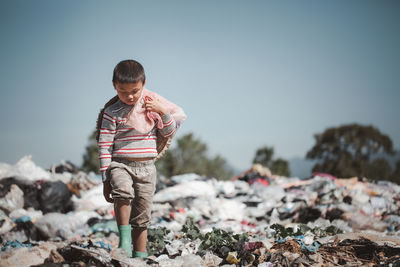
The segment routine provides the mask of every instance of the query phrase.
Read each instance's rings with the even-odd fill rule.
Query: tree
[[[387,135],[383,134],[376,128],[372,126],[365,126],[357,124],[350,124],[337,127],[328,128],[323,133],[314,135],[316,142],[310,151],[307,151],[306,158],[319,160],[313,168],[313,172],[326,172],[339,177],[352,177],[356,176],[363,177],[368,177],[368,175],[376,176],[380,176],[380,179],[388,179],[391,171],[386,159],[378,157],[378,155],[386,154],[390,155],[394,153],[391,139]]]
[[[271,164],[272,159],[274,152],[274,148],[265,146],[266,147],[264,147],[257,149],[256,154],[253,160],[253,163],[258,163],[264,166],[269,168]]]
[[[256,154],[253,160],[253,163],[258,163],[264,166],[269,168],[273,174],[275,174],[283,176],[290,176],[290,174],[289,165],[287,161],[281,158],[279,158],[275,160],[273,160],[274,148],[272,147],[264,146],[264,147],[257,149]]]
[[[389,179],[392,173],[392,169],[389,163],[386,159],[380,158],[376,158],[376,159],[369,163],[366,168],[366,177],[377,180],[384,179]]]
[[[225,159],[218,155],[213,158],[209,158],[207,154],[207,145],[196,139],[192,133],[189,133],[177,139],[175,147],[168,150],[166,152],[156,163],[158,171],[162,174],[168,177],[175,175],[187,173],[195,173],[219,179],[227,179],[231,177],[233,173],[227,165]]]
[[[86,146],[86,151],[84,155],[83,156],[83,160],[82,169],[86,172],[94,171],[97,175],[99,172],[99,165],[98,152],[98,148],[96,140],[96,131],[95,129],[89,137],[89,143],[87,147]]]
[[[277,160],[272,161],[270,169],[273,174],[275,174],[288,177],[289,175],[290,177],[289,163],[285,160],[281,158],[275,159]]]
[[[395,170],[394,171],[391,176],[391,181],[396,183],[399,184],[400,184],[400,160],[396,162]]]

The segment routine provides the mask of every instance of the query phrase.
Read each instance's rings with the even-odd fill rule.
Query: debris
[[[0,253],[0,267],[14,267],[29,266],[41,264],[50,256],[52,250],[55,250],[56,248],[53,244],[47,243],[41,243],[36,246],[28,247],[24,246],[19,248],[9,248],[5,251]]]
[[[237,258],[237,252],[229,252],[226,258],[226,261],[231,264],[239,264],[240,260],[240,259]]]
[[[42,184],[39,193],[38,198],[40,206],[40,211],[41,209],[44,213],[53,212],[58,212],[65,213],[73,209],[73,205],[70,199],[72,194],[68,189],[68,187],[64,183],[60,181],[54,182],[46,182]]]
[[[202,258],[205,265],[209,267],[215,266],[219,266],[219,265],[223,260],[223,259],[209,252],[207,252]]]
[[[24,193],[17,185],[13,184],[10,187],[10,191],[4,196],[0,196],[0,209],[2,209],[8,212],[11,212],[17,209],[21,209],[24,205],[24,199],[23,197]]]
[[[0,196],[4,196],[10,191],[12,186],[15,185],[19,187],[23,192],[23,197],[24,203],[22,207],[26,209],[31,207],[35,209],[35,210],[39,210],[40,204],[39,206],[38,195],[38,189],[40,182],[35,182],[28,179],[23,178],[19,177],[10,177],[8,178],[0,179]]]
[[[96,212],[80,211],[75,212],[71,212],[67,214],[53,213],[49,213],[45,215],[37,221],[36,220],[35,224],[44,236],[49,239],[60,238],[68,240],[76,236],[79,236],[90,232],[90,227],[85,223],[91,218],[96,217],[100,217]]]
[[[147,232],[148,232],[147,250],[150,256],[151,255],[158,255],[162,253],[165,249],[165,245],[164,239],[165,237],[170,231],[165,228],[149,228]]]
[[[153,198],[153,202],[165,202],[175,200],[180,198],[193,197],[198,197],[215,198],[216,194],[214,187],[209,183],[205,181],[199,181],[195,180],[193,181],[185,181],[181,183],[174,186],[163,189],[155,194]]]
[[[13,166],[3,163],[1,166],[0,179],[10,177],[20,177],[26,180],[33,181],[42,180],[46,180],[50,179],[50,173],[39,167],[35,165],[33,161],[31,156],[24,156]]]
[[[54,173],[62,173],[66,172],[73,173],[77,173],[79,172],[79,168],[71,162],[69,161],[65,161],[67,162],[61,162],[61,164],[57,165],[52,165],[50,168],[51,172]]]
[[[106,202],[103,195],[101,180],[73,168],[66,164],[54,169],[54,173],[46,173],[42,179],[31,178],[24,170],[44,171],[27,158],[14,166],[0,163],[0,218],[1,266],[135,266],[333,266],[338,265],[357,266],[398,266],[400,262],[400,186],[387,182],[370,182],[356,178],[342,179],[319,173],[307,180],[274,176],[261,177],[259,172],[252,177],[252,171],[236,181],[219,181],[190,174],[160,179],[162,184],[156,193],[148,235],[147,250],[150,256],[144,260],[128,258],[125,252],[118,248],[118,232],[112,204]],[[2,176],[7,174],[18,173],[18,176]]]
[[[5,245],[3,247],[2,245],[1,251],[5,251],[8,247],[14,248],[31,247],[32,247],[32,244],[26,244],[22,243],[17,240],[13,241],[7,241]]]
[[[15,224],[1,209],[0,212],[0,235],[4,234],[10,231],[15,225]]]

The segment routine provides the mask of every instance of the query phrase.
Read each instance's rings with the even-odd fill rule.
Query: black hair
[[[113,80],[112,78],[113,83],[136,83],[140,81],[144,83],[146,79],[144,69],[142,65],[138,62],[134,60],[124,60],[120,62],[119,62],[114,69],[113,76]]]

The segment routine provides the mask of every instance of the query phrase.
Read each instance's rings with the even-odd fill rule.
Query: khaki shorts
[[[136,162],[122,159],[118,159],[112,162],[107,170],[107,177],[109,177],[110,184],[112,189],[111,193],[113,198],[127,199],[132,200],[131,205],[132,206],[130,223],[134,227],[146,227],[149,225],[152,206],[152,199],[155,191],[156,179],[156,169],[154,164],[154,160]]]

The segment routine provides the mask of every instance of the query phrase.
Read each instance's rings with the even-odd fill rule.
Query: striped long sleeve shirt
[[[116,103],[106,108],[103,115],[98,144],[99,149],[100,171],[101,172],[103,181],[105,181],[106,177],[105,173],[111,162],[113,157],[126,158],[154,158],[158,155],[156,147],[157,135],[157,131],[160,131],[160,134],[166,137],[172,136],[177,131],[177,126],[175,121],[170,113],[161,116],[164,126],[161,130],[155,127],[149,132],[145,134],[139,132],[125,124],[127,120],[127,116],[132,106],[127,105],[119,100]]]

